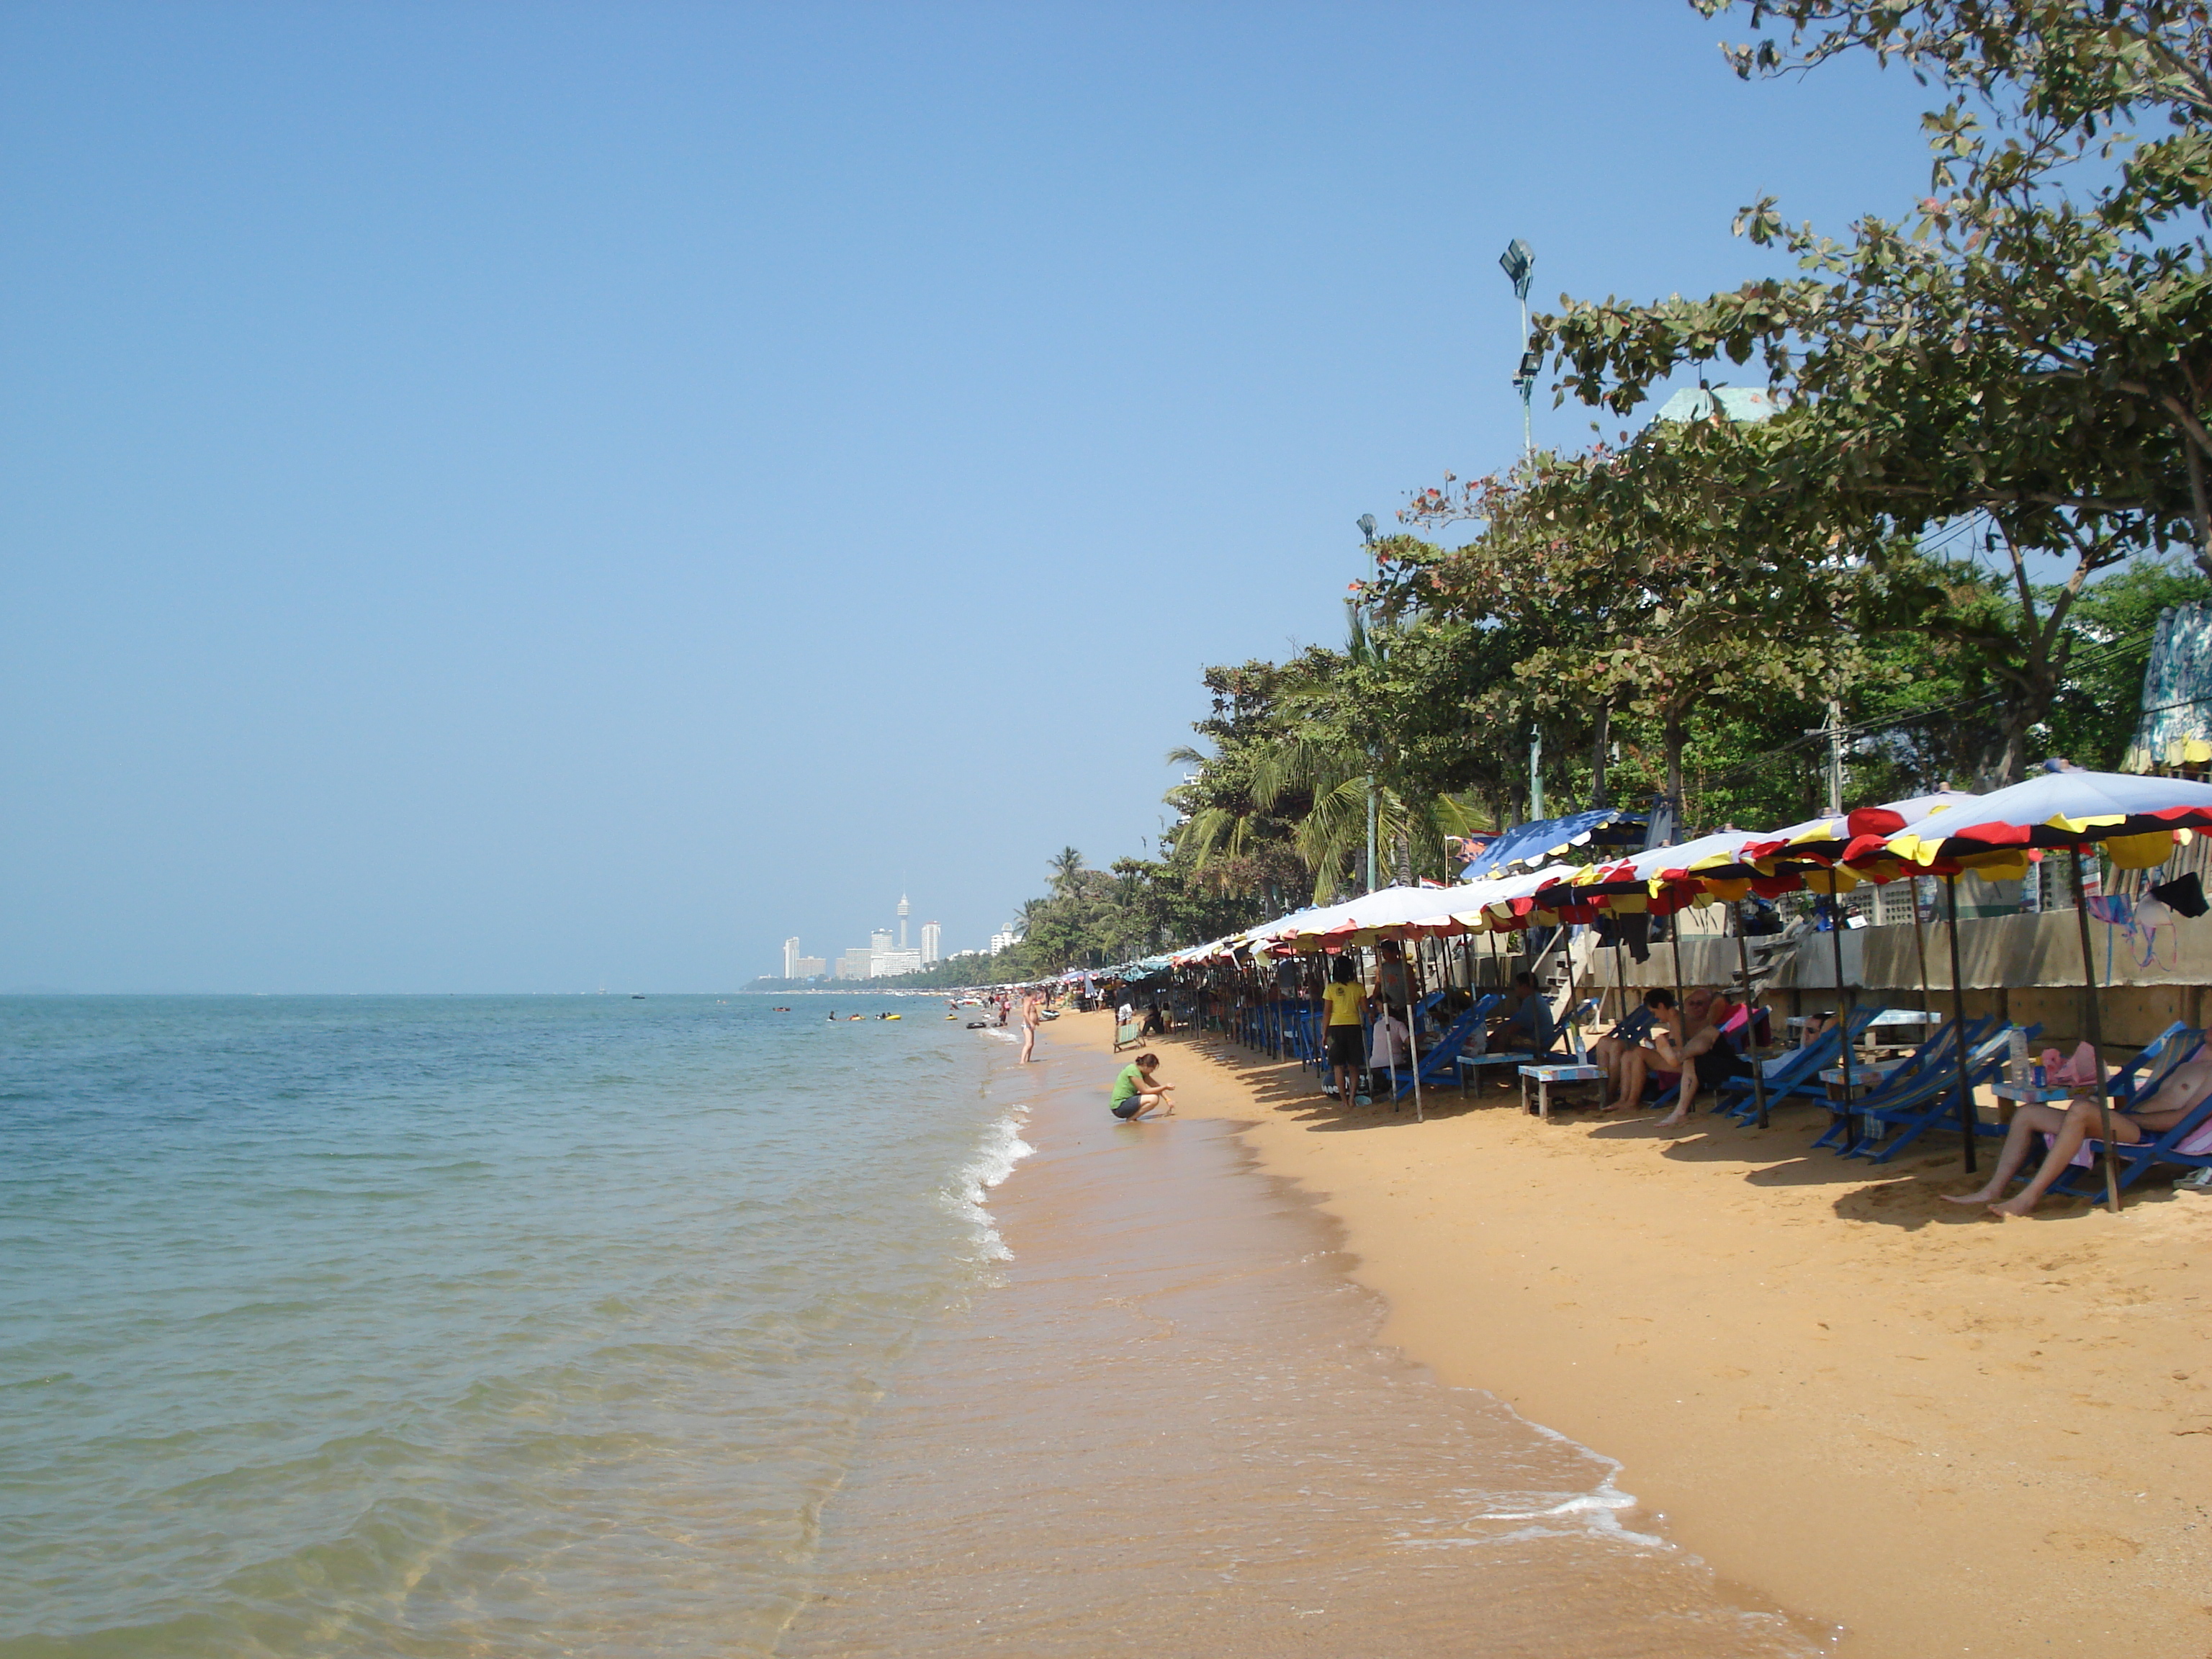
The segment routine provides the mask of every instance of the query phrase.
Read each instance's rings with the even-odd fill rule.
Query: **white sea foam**
[[[1677,1547],[1661,1536],[1634,1531],[1622,1525],[1620,1514],[1637,1508],[1638,1500],[1615,1484],[1622,1467],[1620,1462],[1513,1410],[1509,1404],[1506,1410],[1544,1437],[1570,1447],[1583,1458],[1605,1469],[1603,1480],[1590,1492],[1569,1495],[1544,1494],[1526,1509],[1484,1510],[1472,1518],[1481,1521],[1535,1522],[1561,1521],[1573,1523],[1571,1528],[1653,1549],[1675,1550]],[[1548,1535],[1561,1529],[1537,1524],[1500,1537],[1493,1534],[1481,1538],[1422,1540],[1438,1543],[1497,1542],[1528,1536]]]
[[[986,1129],[983,1139],[967,1164],[957,1173],[946,1197],[972,1227],[981,1258],[1000,1261],[1011,1259],[1011,1253],[999,1232],[987,1202],[989,1192],[1006,1179],[1020,1160],[1036,1150],[1021,1138],[1020,1130],[1028,1115],[1027,1107],[1018,1107]]]

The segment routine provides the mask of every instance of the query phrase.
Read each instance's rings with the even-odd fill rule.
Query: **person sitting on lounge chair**
[[[1678,1041],[1674,1033],[1662,1029],[1654,1031],[1652,1042],[1660,1067],[1680,1074],[1681,1085],[1674,1110],[1659,1125],[1666,1127],[1684,1121],[1699,1092],[1717,1090],[1730,1079],[1750,1076],[1749,1065],[1726,1036],[1727,1024],[1741,1009],[1722,993],[1700,988],[1687,994],[1687,1034]]]
[[[1617,1086],[1620,1064],[1626,1054],[1643,1042],[1656,1023],[1661,1008],[1672,1008],[1674,1000],[1670,992],[1657,988],[1647,992],[1641,1004],[1592,1044],[1589,1052],[1590,1061],[1604,1071],[1609,1086]]]
[[[1603,1109],[1609,1111],[1629,1109],[1639,1104],[1648,1083],[1656,1079],[1662,1089],[1672,1085],[1674,1076],[1659,1069],[1652,1037],[1661,1030],[1679,1036],[1683,1020],[1671,990],[1656,987],[1645,994],[1643,1009],[1650,1018],[1641,1028],[1638,1040],[1624,1036],[1600,1040],[1599,1051],[1608,1052],[1611,1058],[1596,1061],[1608,1071],[1613,1097]]]
[[[1990,1182],[1972,1194],[1944,1194],[1950,1201],[1965,1205],[1985,1204],[1994,1214],[2027,1216],[2067,1167],[2087,1139],[2102,1135],[2100,1109],[2094,1102],[2084,1100],[2063,1106],[2026,1104],[2017,1109]],[[2134,1144],[2172,1128],[2212,1093],[2212,1052],[2189,1060],[2172,1071],[2159,1091],[2129,1110],[2112,1110],[2112,1139],[2119,1144]],[[2000,1197],[2029,1157],[2032,1137],[2039,1133],[2051,1136],[2051,1146],[2039,1169],[2021,1192],[2008,1200]]]
[[[1661,1092],[1680,1083],[1673,1112],[1659,1121],[1659,1127],[1670,1127],[1684,1121],[1699,1088],[1691,1067],[1721,1040],[1720,1029],[1738,1006],[1709,988],[1698,988],[1686,992],[1679,1019],[1665,1019],[1653,1028],[1649,1042],[1625,1060],[1624,1073],[1635,1073],[1632,1091],[1626,1074],[1620,1103],[1632,1106],[1640,1097],[1646,1079],[1656,1083]]]
[[[1396,1079],[1407,1073],[1413,1066],[1409,1030],[1399,1011],[1385,1008],[1374,1022],[1368,1063],[1370,1089],[1385,1092],[1394,1088]]]
[[[1551,1050],[1554,1035],[1548,999],[1539,991],[1533,975],[1525,971],[1515,975],[1511,988],[1512,1003],[1506,1012],[1492,1022],[1489,1043],[1493,1053],[1506,1048],[1523,1049],[1539,1057]]]

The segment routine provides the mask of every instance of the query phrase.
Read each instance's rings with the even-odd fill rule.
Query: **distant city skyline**
[[[826,977],[844,981],[889,977],[918,971],[942,961],[942,925],[933,919],[921,923],[919,943],[909,943],[909,928],[913,908],[908,894],[902,892],[895,908],[896,929],[884,927],[872,930],[868,945],[843,948],[834,959],[803,955],[801,935],[787,937],[782,946],[784,979],[795,981]]]

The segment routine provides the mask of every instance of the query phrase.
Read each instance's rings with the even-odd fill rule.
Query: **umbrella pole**
[[[1832,870],[1827,899],[1831,920],[1832,952],[1837,993],[1844,1115],[1850,1118],[1854,1097],[1852,1064],[1854,1044],[1850,1018],[1851,1009],[1845,997],[1841,945],[1844,916],[1836,889],[1838,884]]]
[[[1680,1030],[1680,1042],[1686,1046],[1692,1034],[1688,1031],[1680,946],[1680,923],[1682,912],[1678,909],[1667,917],[1674,970],[1676,1014]],[[1694,1063],[1685,1060],[1683,1072],[1678,1076],[1676,1110],[1686,1113],[1686,1108],[1695,1104],[1697,1080]]]
[[[2102,1138],[2102,1160],[2108,1209],[2116,1214],[2122,1208],[2112,1133],[2112,1113],[2103,1072],[2100,1009],[2088,916],[2085,905],[2081,870],[2083,849],[2075,848],[2071,861],[2071,886],[2084,967],[2083,1024],[2085,1036],[2093,1053],[2093,1067]]]
[[[1425,987],[1421,968],[1419,942],[1416,939],[1410,977],[1411,982],[1407,1015],[1409,1048],[1413,1064],[1413,1087],[1417,1123],[1425,1121],[1417,1028],[1419,1006]]]
[[[1743,919],[1739,909],[1735,918],[1740,972],[1743,983],[1747,1044],[1751,1054],[1752,1077],[1756,1103],[1758,1127],[1764,1129],[1769,1127],[1769,1107],[1765,1085],[1764,1063],[1759,1054],[1757,1038],[1757,1015],[1752,1001],[1751,981],[1747,941],[1743,930]]]
[[[1921,1006],[1923,1012],[1927,1011],[1930,998],[1923,929],[1918,901],[1917,875],[1906,878],[1911,882],[1911,907],[1919,978],[1923,994]]]
[[[1958,1118],[1964,1145],[1964,1170],[1970,1175],[1977,1170],[1974,1121],[1971,1095],[1970,1071],[1956,902],[1956,873],[1946,875],[1946,900],[1958,1076]]]

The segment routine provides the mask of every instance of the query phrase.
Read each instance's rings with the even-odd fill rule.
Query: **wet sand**
[[[1615,1482],[1612,1462],[1528,1423],[1486,1394],[1450,1388],[1374,1340],[1383,1304],[1347,1277],[1340,1230],[1291,1183],[1261,1173],[1230,1122],[1186,1117],[1121,1125],[1103,1110],[1113,1063],[1062,1042],[1044,1046],[1045,1065],[1006,1070],[993,1088],[1030,1107],[1021,1134],[1035,1149],[988,1199],[1009,1253],[995,1283],[932,1322],[894,1374],[847,1486],[825,1510],[817,1593],[777,1651],[828,1659],[1151,1655],[1229,1659],[1285,1655],[1547,1659],[1564,1653],[1644,1659],[1814,1655],[1820,1636],[1728,1586],[1675,1545]]]
[[[2150,1659],[2201,1659],[2212,1651],[2212,1195],[2151,1188],[2117,1218],[2075,1200],[2008,1223],[1941,1202],[1940,1193],[1966,1189],[1954,1149],[1877,1167],[1808,1150],[1820,1125],[1801,1107],[1762,1133],[1698,1118],[1680,1131],[1573,1113],[1545,1124],[1518,1111],[1516,1095],[1432,1095],[1427,1123],[1382,1105],[1348,1114],[1319,1095],[1314,1075],[1206,1036],[1154,1042],[1188,1117],[1232,1121],[1263,1170],[1294,1182],[1339,1223],[1357,1279],[1388,1301],[1382,1338],[1451,1384],[1491,1391],[1529,1419],[1622,1462],[1618,1483],[1663,1517],[1663,1533],[1858,1659],[2125,1651]],[[1105,1048],[1103,1017],[1068,1016],[1048,1029],[1054,1044]]]

